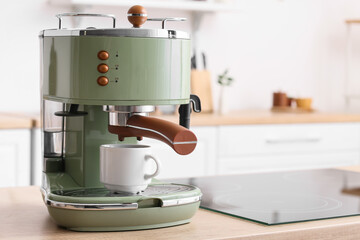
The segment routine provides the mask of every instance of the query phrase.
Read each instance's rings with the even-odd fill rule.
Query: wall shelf
[[[233,11],[238,9],[237,5],[232,3],[221,3],[202,1],[189,1],[191,0],[183,1],[164,1],[166,0],[159,1],[147,0],[143,1],[123,0],[101,0],[103,1],[95,0],[69,0],[65,1],[57,0],[50,0],[51,4],[60,5],[71,5],[79,7],[94,6],[105,6],[130,7],[136,4],[144,6],[146,8],[166,9],[173,10],[181,10],[199,12],[210,12],[229,11]]]

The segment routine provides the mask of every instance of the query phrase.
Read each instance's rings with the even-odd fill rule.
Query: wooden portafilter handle
[[[134,28],[140,28],[147,20],[147,13],[146,9],[142,6],[138,5],[134,5],[127,11],[128,21],[132,24]]]
[[[194,133],[187,129],[177,124],[164,120],[152,117],[147,117],[138,115],[134,115],[128,119],[126,127],[122,126],[115,126],[109,125],[108,129],[110,133],[117,134],[120,140],[122,140],[126,137],[138,137],[136,138],[146,137],[156,139],[161,141],[167,144],[174,149],[175,152],[181,155],[186,155],[191,153],[195,148],[197,143],[197,139]]]

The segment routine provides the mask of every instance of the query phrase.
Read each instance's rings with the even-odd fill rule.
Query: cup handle
[[[160,165],[161,167],[160,161],[157,160],[154,156],[150,155],[145,155],[145,160],[149,160],[150,159],[154,160],[154,161],[156,164],[156,171],[152,174],[145,174],[144,176],[145,180],[147,180],[152,178],[156,176],[160,173]]]

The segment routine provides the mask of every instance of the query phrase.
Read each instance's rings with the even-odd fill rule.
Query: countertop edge
[[[352,239],[360,239],[360,222],[356,223],[335,224],[328,226],[321,226],[305,229],[301,229],[282,231],[269,233],[255,234],[257,235],[236,236],[228,238],[223,238],[228,240],[232,239],[247,240],[261,240],[268,239],[285,240],[294,239],[292,240],[299,239],[311,239],[322,240],[339,239],[343,239],[345,236],[347,240]],[[315,221],[321,221],[320,219]]]

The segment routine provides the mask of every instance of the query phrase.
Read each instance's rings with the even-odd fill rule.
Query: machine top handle
[[[116,19],[115,15],[109,14],[103,14],[85,13],[63,13],[61,14],[57,14],[56,16],[59,20],[59,29],[62,29],[62,18],[65,17],[99,17],[112,18],[113,20],[113,28],[115,28],[116,24]]]
[[[162,29],[165,29],[165,25],[167,21],[184,21],[188,20],[186,18],[176,17],[169,17],[165,18],[150,18],[146,20],[151,21],[161,21],[162,23]]]

